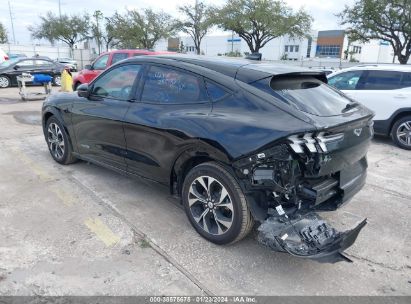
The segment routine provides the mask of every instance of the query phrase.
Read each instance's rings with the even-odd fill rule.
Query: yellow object
[[[73,90],[73,82],[72,77],[68,71],[64,70],[63,71],[61,75],[61,91],[64,92],[72,92]]]

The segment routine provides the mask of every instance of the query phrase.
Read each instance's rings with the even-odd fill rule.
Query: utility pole
[[[59,15],[60,20],[61,18],[61,0],[58,0]]]
[[[99,19],[103,17],[103,13],[99,10],[96,10],[93,15],[95,17],[96,21],[96,31],[97,37],[95,37],[97,41],[96,40],[98,47],[98,52],[100,55],[101,51],[101,40],[102,36],[100,30],[100,28]]]
[[[13,39],[14,44],[16,44],[15,34],[14,25],[12,12],[10,2],[9,0],[8,3],[10,17],[12,29]]]

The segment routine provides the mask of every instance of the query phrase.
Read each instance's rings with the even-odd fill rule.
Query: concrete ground
[[[229,246],[217,246],[202,239],[191,227],[181,207],[163,187],[141,180],[133,180],[96,166],[82,162],[67,166],[60,166],[52,160],[44,140],[40,124],[41,101],[22,102],[18,100],[17,89],[0,89],[0,295],[241,295],[411,295],[411,193],[411,152],[397,148],[388,139],[378,138],[373,141],[369,154],[369,174],[366,186],[350,203],[337,212],[324,214],[325,217],[347,229],[363,218],[368,218],[368,224],[362,231],[356,243],[346,253],[355,263],[322,264],[309,260],[298,259],[285,254],[272,252],[256,243],[255,232],[239,243]]]

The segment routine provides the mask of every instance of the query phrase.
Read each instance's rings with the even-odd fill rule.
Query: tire
[[[76,82],[73,86],[73,91],[76,91],[78,87],[81,83],[80,82]]]
[[[0,88],[6,88],[11,86],[11,83],[10,78],[4,75],[0,75]]]
[[[76,158],[72,155],[73,149],[72,151],[71,143],[67,134],[62,124],[53,116],[52,116],[46,121],[45,137],[50,153],[54,160],[60,164],[66,165],[75,162]]]
[[[408,115],[397,120],[393,125],[391,132],[391,136],[393,140],[396,145],[403,149],[410,150],[411,150],[411,115]]]
[[[185,178],[182,191],[182,200],[186,214],[191,224],[198,233],[207,240],[220,245],[234,243],[245,237],[251,230],[254,224],[254,221],[247,204],[246,199],[238,183],[231,173],[221,165],[215,162],[208,162],[199,165],[191,169]],[[208,192],[204,186],[210,185]],[[211,196],[206,193],[210,192]]]
[[[52,81],[54,86],[61,86],[61,75],[54,75]]]

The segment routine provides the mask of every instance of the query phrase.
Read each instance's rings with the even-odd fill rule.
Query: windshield
[[[303,75],[299,76],[279,75],[281,76],[274,76],[269,82],[269,86],[267,86],[267,79],[265,83],[260,81],[254,85],[276,97],[278,99],[304,112],[319,116],[331,116],[340,115],[348,109],[347,106],[351,101],[341,93],[326,84],[313,76],[307,76]]]
[[[14,59],[10,59],[5,61],[1,63],[0,64],[0,68],[4,68],[8,67],[18,61],[20,59],[15,58]]]

